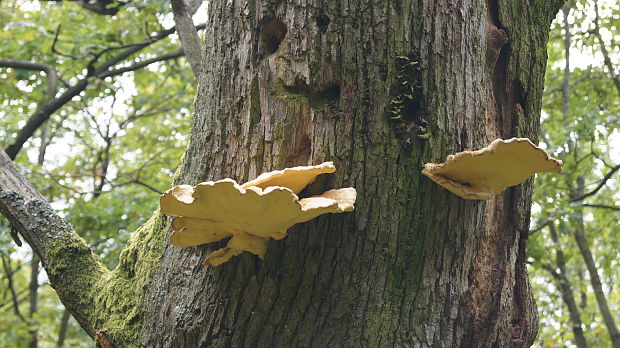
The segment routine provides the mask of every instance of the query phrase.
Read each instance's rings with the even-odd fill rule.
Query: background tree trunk
[[[334,175],[321,177],[304,192],[309,196],[333,187],[353,186],[359,191],[354,213],[324,216],[291,229],[285,240],[271,241],[263,262],[248,252],[217,268],[203,267],[202,260],[222,244],[182,249],[168,245],[143,303],[142,344],[149,347],[243,347],[247,346],[276,347],[475,346],[528,347],[537,332],[536,308],[528,282],[525,265],[532,182],[511,189],[487,202],[462,200],[423,177],[420,171],[425,162],[442,162],[449,153],[486,146],[493,138],[528,137],[536,141],[546,58],[545,47],[550,24],[562,1],[524,0],[479,2],[467,1],[279,1],[233,0],[209,3],[210,22],[206,35],[206,63],[198,92],[191,141],[176,183],[190,184],[227,177],[243,182],[263,172],[290,166],[334,161],[339,171]]]
[[[599,274],[598,268],[586,239],[586,234],[583,216],[583,211],[580,209],[574,217],[575,220],[573,234],[590,276],[590,280],[593,291],[598,304],[599,310],[606,326],[613,348],[620,348],[620,333],[614,319],[614,315],[611,310],[607,300]],[[585,191],[585,180],[582,175],[577,178],[577,186],[571,193],[571,198],[582,197]]]

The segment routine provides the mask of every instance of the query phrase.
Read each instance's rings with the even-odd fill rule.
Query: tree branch
[[[78,0],[74,2],[79,6],[85,9],[93,12],[100,15],[115,15],[119,11],[122,6],[126,5],[130,1],[108,0]],[[56,2],[61,2],[64,0],[50,0]]]
[[[108,71],[98,76],[99,78],[103,78],[115,76],[120,75],[127,72],[138,70],[151,64],[158,62],[177,58],[183,56],[184,54],[183,50],[179,49],[179,50],[167,53],[160,56],[149,59],[139,62],[133,64],[126,67],[121,68]]]
[[[28,298],[28,288],[24,288],[16,293],[18,297],[17,300],[18,303],[21,303]],[[12,306],[14,302],[12,298],[4,302],[0,303],[0,312],[7,310],[8,310],[8,306]],[[6,309],[4,308],[7,307]]]
[[[605,65],[609,71],[610,76],[614,84],[619,95],[620,95],[620,79],[616,73],[614,66],[612,62],[604,41],[600,33],[599,18],[598,1],[594,1],[595,14],[594,25],[594,33],[599,43],[601,52],[603,56]]]
[[[118,187],[130,184],[135,184],[140,185],[158,194],[163,194],[163,192],[152,186],[138,179],[134,179],[111,185],[114,187]]]
[[[126,49],[115,55],[88,74],[74,85],[66,89],[61,95],[46,102],[39,108],[35,112],[28,120],[23,128],[18,133],[13,144],[7,147],[6,152],[10,159],[14,159],[17,155],[25,143],[34,133],[52,114],[85,90],[93,77],[100,78],[109,71],[110,68],[121,62],[130,56],[148,46],[167,37],[176,31],[174,27],[159,33],[149,40],[144,41]],[[205,27],[204,24],[196,27],[197,30]]]
[[[38,256],[60,298],[87,333],[92,336],[96,333],[92,323],[92,311],[96,306],[96,294],[95,287],[109,272],[96,256],[92,252],[83,239],[78,236],[64,219],[57,215],[39,192],[20,174],[4,151],[0,150],[0,212],[14,225]]]
[[[546,220],[546,221],[537,227],[533,229],[531,229],[528,233],[529,237],[530,236],[538,232],[552,222],[550,220]]]
[[[127,4],[127,2],[115,0],[100,0],[92,1],[78,0],[77,2],[79,6],[83,7],[83,8],[98,14],[101,15],[115,15],[119,11],[121,7]]]
[[[583,333],[582,323],[577,305],[574,296],[571,282],[569,281],[566,268],[566,262],[558,236],[554,222],[550,221],[546,225],[549,229],[550,235],[555,247],[555,259],[559,273],[552,267],[543,263],[543,268],[547,270],[556,280],[558,283],[560,292],[565,303],[569,310],[569,316],[572,323],[572,328],[578,348],[587,348],[587,342]]]
[[[583,212],[578,210],[574,217],[573,235],[590,276],[590,283],[597,301],[600,313],[607,328],[613,347],[620,347],[620,331],[616,325],[613,313],[606,298],[601,279],[600,278],[597,264],[588,245],[585,234],[585,226],[583,218]],[[585,185],[583,176],[577,177],[577,194],[583,193]]]
[[[47,100],[51,99],[56,95],[58,82],[58,78],[56,70],[53,66],[46,64],[14,59],[0,59],[0,67],[8,67],[12,68],[29,70],[42,71],[46,73],[48,86],[45,99]]]
[[[195,26],[193,22],[192,17],[200,5],[200,2],[189,3],[185,0],[171,0],[171,4],[173,12],[173,17],[175,24],[178,29],[178,35],[181,42],[181,45],[190,64],[196,80],[198,80],[199,75],[202,70],[204,57],[204,48],[199,37]]]
[[[30,265],[31,269],[29,289],[29,321],[30,325],[28,330],[31,336],[29,348],[36,348],[38,345],[38,328],[36,322],[35,316],[38,310],[38,292],[39,284],[38,280],[39,270],[39,262],[38,258],[33,251]]]
[[[616,206],[599,204],[582,204],[583,207],[600,208],[620,211],[620,206]]]
[[[6,276],[8,282],[8,286],[11,293],[11,298],[13,305],[14,312],[24,323],[29,324],[28,320],[20,313],[19,306],[18,295],[15,289],[13,282],[13,272],[10,266],[10,261],[7,261],[5,257],[2,257],[3,266]]]
[[[61,322],[59,330],[57,343],[57,347],[63,347],[66,336],[70,314],[68,310],[65,308],[62,315]]]
[[[603,178],[597,187],[591,191],[570,199],[569,202],[574,202],[582,200],[597,193],[606,183],[611,177],[614,173],[620,169],[620,164],[615,166],[603,177]]]
[[[56,44],[58,43],[60,33],[62,26],[61,24],[58,24],[50,50],[53,53],[63,57],[70,58],[75,60],[84,59],[86,58],[86,55],[82,56],[78,56],[61,52],[56,48]]]

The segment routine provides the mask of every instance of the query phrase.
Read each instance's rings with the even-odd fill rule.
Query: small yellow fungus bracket
[[[474,151],[464,151],[447,157],[446,162],[441,164],[427,163],[421,172],[435,182],[461,198],[476,200],[487,200],[503,192],[506,188],[520,184],[535,173],[544,172],[560,173],[563,162],[549,156],[544,150],[536,146],[528,138],[513,138],[508,140],[496,139],[488,146],[480,150]]]
[[[167,191],[161,196],[160,205],[162,213],[171,216],[177,216],[172,223],[173,233],[170,238],[172,244],[181,247],[188,247],[218,241],[232,236],[226,247],[210,253],[204,265],[218,266],[244,251],[248,251],[263,258],[269,238],[280,239],[286,237],[288,229],[296,223],[304,222],[326,213],[339,213],[353,210],[357,192],[353,187],[327,191],[321,195],[300,199],[295,195],[322,173],[333,173],[336,169],[330,161],[316,166],[296,167],[262,174],[257,178],[241,186],[231,179],[225,179],[200,183],[194,187],[187,185],[179,185]]]

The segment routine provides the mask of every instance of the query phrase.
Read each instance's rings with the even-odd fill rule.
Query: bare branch
[[[620,169],[620,164],[615,166],[614,166],[602,179],[597,187],[591,191],[570,199],[570,202],[573,202],[582,200],[597,193],[606,183],[611,177],[614,173]]]
[[[108,0],[75,0],[74,2],[79,6],[85,9],[100,15],[115,15],[119,11],[122,6],[126,5],[130,1]],[[55,2],[61,2],[64,0],[49,0]]]
[[[620,347],[620,331],[616,325],[614,317],[607,300],[599,274],[598,268],[586,239],[586,232],[583,217],[583,212],[579,209],[574,217],[573,234],[582,257],[590,276],[590,282],[602,317],[607,329],[612,342],[612,347]],[[583,196],[585,185],[583,175],[577,178],[577,185],[576,194]]]
[[[539,226],[535,228],[530,230],[528,234],[530,236],[538,232],[551,223],[551,220],[546,220],[544,223]]]
[[[46,100],[54,97],[57,92],[58,78],[56,70],[53,66],[46,64],[14,59],[0,59],[0,67],[7,67],[20,69],[42,71],[46,73],[47,79],[47,85]]]
[[[582,204],[583,207],[600,208],[605,209],[616,210],[620,211],[620,206],[616,206],[599,204]]]
[[[29,319],[31,324],[28,330],[31,336],[30,340],[29,347],[37,347],[38,337],[38,330],[37,325],[33,325],[34,318],[38,309],[38,293],[39,284],[38,280],[39,270],[39,261],[35,253],[33,252],[30,264],[31,270],[30,274],[29,295]]]
[[[128,72],[138,70],[151,64],[158,62],[177,58],[184,55],[183,49],[167,53],[160,56],[149,59],[139,62],[133,64],[122,68],[111,70],[98,76],[99,78],[103,78],[115,76]]]
[[[70,101],[73,97],[77,96],[84,91],[91,81],[91,78],[96,77],[101,78],[108,73],[110,68],[121,62],[130,56],[153,43],[162,40],[177,30],[173,28],[165,30],[157,34],[150,40],[139,43],[120,52],[96,68],[74,85],[68,88],[59,96],[44,103],[28,120],[25,125],[18,133],[12,145],[7,147],[6,152],[11,159],[15,158],[25,143],[44,122],[56,111]],[[204,24],[197,27],[197,29],[204,28]]]
[[[562,113],[565,120],[568,116],[568,111],[570,100],[569,101],[570,93],[570,53],[571,37],[570,24],[568,19],[571,9],[572,5],[572,1],[568,0],[570,1],[562,8],[563,18],[563,23],[564,35],[563,39],[564,47],[564,58],[565,60],[564,73],[562,85]]]
[[[114,187],[118,187],[130,184],[135,184],[140,185],[152,191],[161,195],[163,192],[152,186],[138,179],[134,179],[111,185]]]
[[[127,2],[120,1],[116,0],[104,0],[88,1],[80,0],[77,1],[78,5],[85,9],[101,15],[115,15],[119,11],[121,7],[127,4]]]
[[[18,172],[13,163],[4,152],[0,149],[0,212],[12,223],[38,256],[59,296],[83,328],[92,336],[96,333],[91,321],[90,308],[94,308],[95,304],[94,291],[90,291],[109,272],[84,241],[74,232],[72,227],[64,219],[57,215],[39,192]]]
[[[51,48],[51,52],[59,55],[63,57],[70,58],[75,60],[84,59],[87,57],[85,56],[79,56],[68,54],[61,52],[56,48],[56,43],[57,45],[59,35],[62,27],[61,24],[58,24],[54,37]]]
[[[28,295],[28,288],[26,287],[17,292],[17,300],[18,304],[23,302],[23,301],[27,299]],[[13,298],[10,299],[4,302],[0,303],[0,312],[8,310],[8,306],[13,306],[14,302],[13,303]],[[16,270],[13,271],[16,272]]]
[[[10,263],[5,257],[2,257],[3,266],[6,276],[8,282],[8,286],[11,293],[11,298],[13,305],[14,312],[24,323],[28,324],[28,320],[22,315],[19,309],[19,304],[17,291],[16,293],[13,282],[13,271],[11,270]]]
[[[186,0],[171,0],[171,4],[174,16],[173,17],[178,31],[178,35],[183,49],[190,64],[196,80],[197,80],[203,66],[204,54],[204,48],[201,42],[192,19],[192,16],[199,6],[194,3],[186,3]]]
[[[59,330],[57,343],[57,347],[62,347],[64,344],[65,339],[68,326],[68,322],[70,317],[70,315],[69,311],[65,308],[61,319],[61,324]]]
[[[193,16],[201,6],[203,2],[203,0],[185,0],[187,8],[188,8],[189,14]]]
[[[609,71],[610,76],[614,84],[619,95],[620,95],[620,78],[616,73],[614,66],[610,58],[610,55],[608,51],[605,43],[600,33],[599,20],[599,15],[598,2],[594,1],[595,14],[594,25],[594,33],[599,43],[601,52],[603,56],[605,65]]]
[[[577,305],[573,293],[572,287],[567,275],[566,264],[564,254],[562,250],[562,246],[558,237],[555,225],[551,220],[546,225],[548,228],[555,247],[555,256],[556,266],[559,271],[558,273],[555,267],[543,263],[542,266],[555,278],[558,283],[563,300],[569,310],[569,316],[572,323],[572,328],[576,341],[577,346],[580,348],[587,348],[587,343],[585,337],[583,334],[582,323]]]

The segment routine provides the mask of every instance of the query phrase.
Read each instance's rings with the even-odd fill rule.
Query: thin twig
[[[51,52],[59,55],[63,57],[69,58],[77,60],[84,59],[87,57],[85,56],[77,56],[60,52],[57,48],[56,50],[56,46],[61,29],[61,25],[60,23],[57,27],[54,38],[51,48]]]
[[[143,61],[135,63],[126,67],[111,70],[98,76],[99,78],[103,78],[115,76],[128,72],[137,70],[157,62],[173,59],[183,56],[184,54],[183,50],[176,50],[151,59],[147,59]]]
[[[614,166],[602,179],[597,187],[591,191],[570,199],[569,201],[572,202],[579,201],[584,199],[597,193],[606,183],[611,177],[614,173],[620,169],[620,164],[615,166]]]
[[[10,263],[5,257],[2,257],[2,261],[4,270],[7,278],[8,284],[11,294],[13,304],[14,312],[24,323],[29,324],[28,320],[22,315],[19,309],[19,305],[18,296],[17,292],[15,290],[13,280],[13,271],[11,270]]]
[[[582,204],[583,207],[599,208],[606,209],[615,210],[620,211],[620,206],[616,206],[600,204]]]

